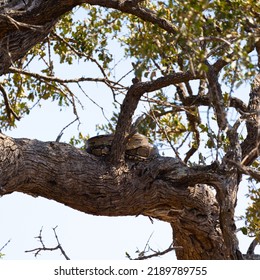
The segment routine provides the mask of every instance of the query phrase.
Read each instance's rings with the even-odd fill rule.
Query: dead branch
[[[131,260],[144,260],[156,257],[159,257],[164,255],[176,249],[178,247],[176,247],[171,244],[168,248],[163,251],[157,250],[152,249],[150,245],[149,245],[151,238],[153,234],[153,232],[149,237],[145,245],[143,250],[141,251],[140,252],[138,248],[136,251],[137,254],[138,252],[138,257],[136,258],[132,258],[128,252],[125,253],[127,258]],[[153,252],[153,254],[147,255],[146,254],[151,251]]]
[[[153,250],[153,249],[149,247],[149,251],[150,250],[155,253],[148,255],[143,255],[146,253],[144,252],[139,253],[139,257],[133,259],[129,258],[132,260],[144,260],[156,257],[160,257],[167,254],[168,253],[176,249],[176,248],[180,248],[181,247],[177,247],[170,245],[168,248],[162,251],[157,250],[159,251]]]
[[[54,228],[53,229],[54,233],[56,241],[57,241],[57,246],[55,247],[46,247],[43,241],[42,234],[43,227],[41,229],[38,236],[34,238],[38,239],[41,244],[41,247],[35,248],[36,249],[26,250],[25,253],[35,252],[34,255],[36,257],[43,251],[51,251],[60,250],[62,255],[63,255],[66,260],[70,260],[70,259],[65,252],[61,244],[60,243],[59,239],[57,235],[56,230],[57,226]]]
[[[8,246],[7,245],[11,242],[11,239],[9,239],[0,249],[0,254],[4,248]]]

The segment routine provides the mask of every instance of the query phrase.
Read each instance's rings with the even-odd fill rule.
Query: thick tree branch
[[[0,75],[7,72],[12,63],[23,57],[30,49],[38,43],[44,40],[58,20],[61,15],[70,10],[77,5],[86,2],[84,1],[74,0],[56,1],[52,0],[48,1],[34,0],[30,5],[21,7],[11,3],[6,7],[0,8]]]
[[[221,87],[218,81],[218,76],[213,67],[207,62],[206,61],[207,68],[208,66],[208,72],[207,70],[206,75],[208,80],[209,88],[209,94],[212,105],[215,112],[218,125],[220,130],[224,130],[225,129],[227,125],[227,121],[223,97]]]
[[[260,244],[259,240],[256,238],[254,238],[254,239],[251,243],[247,251],[247,255],[254,255],[254,251],[256,246]]]
[[[141,187],[147,184],[157,192],[155,185],[161,180],[168,180],[179,189],[181,185],[185,193],[190,180],[194,183],[205,183],[214,184],[219,180],[215,173],[194,170],[186,166],[178,160],[173,158],[158,158],[153,161],[143,162],[133,166],[131,164],[127,166],[128,173],[120,175],[121,177],[115,178],[113,174],[106,173],[111,167],[102,158],[98,158],[64,143],[50,142],[45,143],[37,140],[18,139],[14,140],[1,134],[0,143],[1,151],[1,158],[0,195],[19,191],[34,195],[40,195],[47,198],[54,199],[81,211],[94,214],[113,215],[125,215],[129,214],[136,215],[144,210],[151,211],[150,205],[159,202],[151,201],[144,201],[142,197],[145,193]],[[74,180],[67,180],[68,176],[77,180],[77,188]],[[117,209],[108,206],[113,202]],[[129,210],[134,202],[136,209]],[[136,199],[133,199],[133,194],[130,192],[135,192]],[[105,188],[106,196],[101,195]],[[126,201],[133,201],[129,205]]]
[[[185,101],[186,106],[193,106],[191,105],[198,106],[210,106],[210,100],[209,96],[205,95],[196,95],[192,96],[189,96],[185,97]],[[241,100],[235,97],[230,97],[229,102],[230,103],[229,106],[236,109],[240,114],[246,113],[248,112],[247,105]]]
[[[188,72],[180,72],[165,76],[150,82],[136,82],[129,88],[121,109],[114,139],[108,161],[62,143],[33,141],[25,139],[13,139],[0,135],[0,195],[5,195],[16,191],[35,196],[40,196],[57,201],[77,210],[90,214],[111,216],[142,215],[150,216],[171,223],[174,233],[175,246],[179,248],[176,253],[179,259],[195,258],[216,259],[237,259],[241,257],[235,233],[234,212],[240,178],[238,171],[239,167],[232,165],[232,161],[241,162],[240,147],[237,146],[224,157],[222,165],[215,170],[210,166],[189,168],[178,159],[160,157],[140,162],[125,161],[124,152],[132,121],[132,117],[143,94],[157,90],[170,85],[184,83],[197,78],[205,79],[194,71]],[[172,23],[160,17],[154,12],[142,6],[138,0],[133,1],[77,0],[51,1],[34,0],[29,6],[19,3],[19,10],[12,0],[6,7],[0,9],[0,75],[9,71],[10,66],[49,34],[59,17],[79,4],[86,3],[116,9],[124,13],[129,13],[154,24],[174,35],[178,30]],[[246,111],[242,102],[235,102],[235,107],[251,115],[247,120],[248,136],[242,144],[243,164],[248,165],[259,155],[259,79],[257,78],[251,92],[249,105]],[[219,127],[224,130],[228,125],[225,112],[224,103],[218,79],[219,72],[228,62],[220,59],[214,64],[209,66],[207,76],[211,98],[199,97],[200,102],[212,104],[215,110]],[[232,144],[238,145],[236,130],[229,129],[228,134]],[[213,186],[217,191],[217,197],[208,185]],[[189,98],[195,102],[191,90]]]
[[[92,5],[98,5],[109,8],[113,8],[118,10],[124,13],[132,14],[145,21],[150,22],[160,27],[165,30],[169,33],[176,35],[178,31],[179,31],[177,27],[168,20],[163,18],[158,17],[156,13],[155,12],[137,4],[142,1],[120,0],[113,0],[109,1],[103,0],[88,0],[86,2]]]
[[[260,181],[260,172],[251,167],[246,166],[241,164],[241,163],[238,162],[233,160],[229,160],[229,162],[235,166],[239,171],[240,172],[243,174],[248,175],[255,179],[255,180]]]
[[[181,246],[184,250],[180,255],[183,259],[191,257],[188,248],[197,237],[202,241],[193,257],[201,259],[201,251],[204,259],[225,258],[225,247],[219,227],[219,209],[214,194],[208,186],[202,184],[204,183],[215,185],[221,180],[213,168],[209,167],[207,171],[188,167],[177,159],[160,157],[153,160],[136,163],[127,162],[124,171],[116,176],[111,170],[111,166],[101,158],[86,153],[67,144],[52,142],[45,143],[36,140],[14,139],[1,135],[0,140],[0,196],[17,191],[34,196],[39,196],[54,200],[70,207],[89,214],[111,216],[142,215],[150,216],[173,224],[177,231],[175,246]],[[187,242],[180,237],[183,228],[183,236],[187,234]]]
[[[255,78],[253,82],[251,87],[250,98],[247,111],[252,114],[248,117],[246,121],[247,131],[247,136],[246,138],[241,145],[242,149],[242,164],[247,166],[251,164],[257,158],[259,154],[260,134],[260,120],[259,116],[260,112],[260,74],[258,74]]]
[[[231,128],[230,124],[227,130],[227,136],[229,140],[230,144],[224,157],[223,158],[221,166],[225,171],[226,175],[225,179],[223,183],[219,189],[217,189],[217,198],[220,208],[220,225],[226,245],[230,249],[229,253],[232,258],[237,259],[241,259],[243,258],[241,253],[238,249],[238,241],[235,232],[236,227],[234,219],[235,212],[235,208],[237,203],[237,198],[238,188],[241,178],[235,167],[231,163],[230,165],[230,160],[240,162],[242,157],[241,146],[239,140],[239,136],[237,130],[240,124],[240,121],[237,121]]]
[[[110,161],[113,165],[121,164],[124,160],[124,153],[127,139],[127,135],[129,134],[132,121],[132,117],[143,94],[157,90],[170,85],[177,84],[191,80],[198,79],[198,77],[196,77],[190,72],[177,72],[157,79],[152,81],[144,82],[139,82],[132,85],[129,89],[123,102],[119,116],[117,124],[116,131],[112,146],[111,148]]]
[[[74,0],[54,1],[56,0],[45,1],[37,0],[39,1],[34,1],[28,6],[23,4],[22,7],[15,5],[13,7],[9,5],[0,9],[0,75],[7,72],[12,63],[23,57],[33,46],[42,41],[48,35],[60,16],[69,11],[76,6],[83,3],[88,3],[92,5],[99,5],[104,7],[117,9],[123,12],[135,15],[142,19],[156,24],[167,31],[176,34],[177,28],[172,23],[165,19],[159,18],[156,13],[146,8],[139,6],[138,1],[117,1],[113,0],[109,1],[99,0]]]

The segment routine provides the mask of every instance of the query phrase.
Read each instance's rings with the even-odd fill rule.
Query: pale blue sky
[[[38,235],[43,225],[43,236],[47,246],[56,246],[52,228],[58,225],[57,231],[61,242],[68,255],[73,259],[125,259],[125,251],[133,255],[137,247],[142,251],[151,233],[153,233],[150,244],[154,250],[163,250],[169,246],[171,241],[171,231],[170,226],[163,222],[155,221],[153,225],[147,217],[122,217],[116,218],[91,216],[69,208],[56,202],[41,198],[35,198],[17,193],[0,198],[0,214],[1,231],[0,246],[10,239],[11,241],[3,252],[6,254],[5,259],[34,259],[33,254],[23,252],[41,245],[33,238]],[[55,140],[61,129],[74,118],[69,107],[60,111],[54,103],[44,102],[41,108],[35,108],[30,115],[22,119],[18,124],[18,128],[6,134],[18,138],[22,137],[47,141]],[[89,102],[87,110],[81,112],[82,116],[82,124],[79,128],[89,134],[95,134],[95,126],[97,122],[105,122],[101,111]],[[248,203],[245,197],[247,189],[244,185],[240,192],[237,211],[237,215],[243,214],[243,209]],[[73,124],[64,133],[61,141],[67,141],[74,135],[78,134],[77,124]],[[58,252],[46,253],[41,254],[38,259],[58,259],[62,258]],[[245,253],[250,241],[239,234],[241,240],[241,250]],[[109,114],[111,109],[108,98],[104,95],[99,101],[103,98],[105,111]],[[92,98],[99,91],[93,86]],[[174,252],[164,258],[169,259],[173,258]],[[102,93],[107,94],[105,90],[100,88]]]
[[[0,248],[10,239],[12,240],[3,251],[6,260],[15,259],[34,259],[34,255],[23,251],[35,248],[41,245],[33,238],[38,236],[40,230],[43,226],[43,238],[47,247],[57,246],[52,229],[58,225],[57,232],[64,249],[71,259],[125,259],[126,250],[132,257],[137,257],[134,253],[136,249],[143,250],[149,236],[153,233],[150,243],[151,247],[156,250],[164,250],[170,246],[172,233],[169,225],[155,220],[153,225],[147,217],[121,217],[117,218],[105,217],[96,217],[79,212],[53,201],[41,198],[35,198],[17,193],[0,198],[0,223],[1,227],[0,242]],[[25,116],[21,121],[17,123],[17,128],[5,134],[18,138],[27,138],[45,141],[54,141],[62,129],[75,118],[71,108],[58,108],[55,103],[43,102],[41,108],[35,107],[29,116]],[[101,124],[106,122],[100,109],[86,98],[75,85],[74,87],[75,93],[79,97],[84,106],[84,110],[79,109],[81,120],[80,131],[86,134],[95,135],[96,124]],[[111,116],[113,108],[111,92],[104,85],[92,83],[84,86],[85,91],[103,108],[107,118]],[[76,63],[73,67],[58,66],[55,73],[62,78],[70,77],[89,76],[98,73],[95,67]],[[62,140],[68,142],[71,137],[78,134],[78,123],[75,123],[65,130]],[[245,197],[246,187],[240,191],[237,215],[241,215],[247,204]],[[118,79],[131,69],[129,61],[122,61],[119,65],[116,75]],[[59,252],[43,252],[37,259],[63,259]],[[241,241],[241,250],[245,253],[250,241],[239,234]],[[121,50],[113,46],[115,55],[115,63],[119,61],[122,55]],[[174,258],[173,252],[163,258],[168,259]],[[30,70],[34,71],[39,67],[36,63]],[[241,90],[241,94],[248,93],[248,88]],[[130,85],[131,78],[129,75],[128,80]],[[143,110],[141,105],[138,112]],[[170,151],[168,155],[174,155]]]

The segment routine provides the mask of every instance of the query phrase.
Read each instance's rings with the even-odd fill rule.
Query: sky
[[[157,221],[152,224],[148,217],[96,217],[82,213],[56,202],[42,198],[35,198],[19,193],[15,193],[0,198],[0,221],[1,225],[0,246],[10,239],[12,240],[3,251],[5,255],[4,259],[34,259],[33,253],[24,253],[25,250],[36,248],[41,244],[34,238],[39,235],[40,230],[43,226],[43,238],[46,242],[46,247],[50,247],[55,246],[55,239],[52,228],[58,226],[56,230],[60,239],[62,246],[71,259],[125,259],[125,252],[128,252],[132,257],[136,257],[135,251],[139,248],[140,252],[143,250],[151,234],[152,234],[150,245],[156,250],[163,250],[169,247],[171,242],[171,232],[169,224]],[[71,114],[66,110],[59,112],[54,104],[47,103],[40,109],[35,111],[20,122],[17,129],[7,135],[18,138],[27,138],[45,141],[55,140],[62,127],[71,120],[69,116]],[[36,259],[62,259],[61,253],[54,252],[49,253],[43,253]],[[69,138],[78,131],[75,123],[74,128],[70,127],[64,134],[64,140]],[[95,128],[95,121],[92,125],[88,122],[89,126]],[[96,119],[92,117],[91,120]]]
[[[95,217],[72,209],[59,203],[43,198],[35,198],[19,193],[14,193],[0,198],[0,249],[6,242],[10,241],[3,250],[5,260],[31,260],[35,259],[34,253],[25,253],[25,251],[39,247],[40,243],[37,238],[41,229],[44,243],[46,247],[56,247],[56,242],[53,230],[57,225],[56,231],[60,242],[68,256],[74,260],[89,259],[126,260],[125,251],[132,257],[137,257],[136,251],[143,251],[148,241],[150,246],[154,250],[166,250],[172,242],[172,234],[170,226],[166,223],[155,220],[151,222],[148,217]],[[46,141],[55,141],[61,130],[75,118],[71,108],[60,108],[54,103],[45,100],[40,107],[35,107],[30,114],[17,123],[17,128],[5,133],[11,137],[35,139]],[[83,96],[79,88],[74,87],[75,92],[81,99],[84,109],[78,108],[81,124],[75,123],[68,127],[64,132],[61,141],[68,142],[70,138],[81,131],[92,136],[96,134],[96,125],[107,123],[100,109],[87,98]],[[107,118],[111,116],[113,109],[111,92],[104,85],[92,83],[85,86],[86,93],[102,107]],[[71,68],[65,68],[62,64],[56,69],[56,73],[64,78],[73,76],[86,76],[95,74],[96,70],[93,66],[87,67],[82,64],[76,64]],[[246,196],[247,189],[245,185],[240,189],[236,215],[244,215],[244,209],[248,203]],[[36,259],[47,259],[51,260],[64,259],[58,250],[53,252],[42,252]],[[130,61],[122,61],[119,65],[116,75],[120,77],[130,69]],[[250,240],[239,233],[241,251],[245,252],[250,244]],[[115,48],[115,63],[121,59],[122,51]],[[159,259],[174,259],[176,255],[172,252]],[[36,64],[31,67],[31,71],[35,71],[40,65]],[[248,87],[241,90],[241,94],[249,91]],[[143,110],[141,105],[138,112]],[[128,77],[130,85],[131,77]]]
[[[56,247],[56,241],[54,236],[53,229],[57,226],[56,230],[61,244],[70,258],[75,260],[86,259],[109,259],[122,260],[126,259],[125,252],[127,252],[133,257],[137,257],[136,250],[143,251],[148,240],[150,237],[150,246],[155,250],[164,250],[170,246],[172,233],[170,226],[166,223],[155,220],[152,224],[148,217],[96,217],[79,212],[61,204],[44,198],[35,198],[19,193],[14,193],[0,198],[0,221],[1,225],[0,246],[1,248],[8,240],[12,239],[3,251],[6,260],[35,259],[34,253],[24,253],[24,251],[39,247],[40,244],[36,238],[42,228],[42,236],[45,243],[46,247]],[[69,109],[59,111],[53,103],[46,102],[42,107],[35,110],[21,121],[16,129],[7,135],[18,138],[27,138],[45,141],[55,140],[60,131],[65,125],[71,121],[71,113]],[[245,207],[248,202],[245,196],[247,190],[246,187],[240,189],[237,212],[236,215],[242,215]],[[60,252],[43,252],[36,259],[63,259]],[[77,125],[75,124],[65,131],[62,139],[68,141],[71,136],[77,133]],[[239,233],[241,244],[241,251],[246,251],[250,241]],[[175,258],[174,253],[169,253],[164,257],[159,259],[171,259]],[[94,130],[96,124],[94,120],[93,123],[87,122],[86,126],[90,127]],[[92,130],[85,129],[88,133]],[[96,115],[102,115],[100,112]],[[89,118],[92,120],[97,118]]]
[[[126,260],[125,252],[129,253],[132,258],[137,257],[136,250],[143,251],[148,240],[150,245],[153,249],[162,251],[171,245],[171,229],[168,224],[154,220],[153,224],[148,217],[96,217],[82,213],[56,202],[42,198],[35,198],[19,193],[14,193],[0,198],[0,221],[1,225],[0,248],[9,240],[11,240],[3,251],[5,260],[35,259],[34,253],[24,253],[24,251],[36,248],[40,246],[39,240],[35,238],[43,227],[42,235],[46,247],[56,247],[56,242],[53,230],[58,225],[56,230],[61,244],[69,257],[74,260],[87,259],[105,259]],[[34,107],[30,114],[17,123],[17,128],[5,133],[11,137],[35,139],[43,141],[55,141],[61,130],[75,118],[71,108],[60,108],[54,103],[45,100],[40,107]],[[98,106],[82,95],[81,91],[75,86],[75,93],[80,95],[84,108],[78,107],[80,118],[80,125],[76,122],[67,128],[60,141],[68,142],[73,135],[77,136],[79,131],[92,136],[96,134],[96,125],[106,123],[106,119]],[[85,88],[86,93],[102,107],[107,118],[111,116],[114,108],[112,104],[112,96],[107,88],[99,84],[88,84]],[[83,65],[78,64],[64,72],[64,65],[56,70],[65,78],[71,74],[88,76],[89,72],[96,71],[93,67],[86,71]],[[42,252],[36,259],[64,259],[59,252]],[[166,258],[173,258],[175,253],[169,253]],[[31,70],[33,71],[39,66],[35,65]],[[122,70],[127,71],[124,65]]]

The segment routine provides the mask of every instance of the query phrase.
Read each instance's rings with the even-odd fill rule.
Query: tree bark
[[[82,150],[77,149],[67,144],[54,142],[43,142],[35,140],[21,139],[13,139],[1,134],[0,141],[0,196],[16,192],[20,192],[34,196],[39,196],[51,199],[83,212],[95,215],[117,216],[138,215],[149,216],[170,223],[174,232],[174,246],[177,246],[176,252],[178,259],[228,259],[233,257],[225,253],[228,249],[226,245],[220,225],[219,216],[220,208],[216,199],[214,189],[204,184],[218,184],[219,178],[211,167],[205,169],[189,168],[178,159],[166,157],[160,157],[142,162],[127,162],[125,166],[115,169],[106,159],[93,156]]]
[[[176,72],[149,82],[135,84],[130,87],[120,113],[117,129],[111,151],[111,157],[105,158],[96,157],[67,144],[24,139],[13,139],[1,134],[0,139],[0,196],[18,191],[33,196],[40,196],[51,199],[83,212],[95,215],[117,216],[136,215],[145,215],[170,223],[174,233],[177,259],[237,259],[242,258],[238,248],[238,242],[235,234],[234,215],[238,185],[241,180],[236,167],[228,161],[234,161],[249,165],[255,158],[259,151],[257,134],[259,119],[256,118],[247,124],[248,136],[242,144],[242,151],[231,148],[240,146],[234,132],[229,138],[232,144],[221,165],[216,165],[197,167],[189,167],[176,158],[160,157],[142,162],[124,162],[124,141],[131,123],[132,116],[141,96],[146,92],[150,92],[170,85],[185,82],[199,77],[198,73],[187,72]],[[175,34],[177,28],[170,22],[160,18],[154,13],[137,5],[137,1],[74,0],[54,1],[33,0],[27,5],[20,1],[18,10],[13,4],[0,8],[0,75],[7,73],[11,64],[21,58],[34,46],[47,36],[61,15],[83,2],[115,9],[137,16],[146,21],[156,24],[168,32]],[[247,107],[248,111],[256,111],[259,103],[259,84],[252,91],[251,98],[252,104]],[[211,67],[215,70],[214,76],[210,81],[211,86],[219,94],[219,89],[214,78],[226,63],[215,64]],[[211,99],[199,97],[196,102],[209,104]],[[219,109],[219,120],[224,116]],[[228,133],[232,133],[232,129],[228,127]],[[240,104],[243,112],[245,106]],[[225,119],[222,127],[226,127]],[[233,98],[233,104],[237,104]]]

